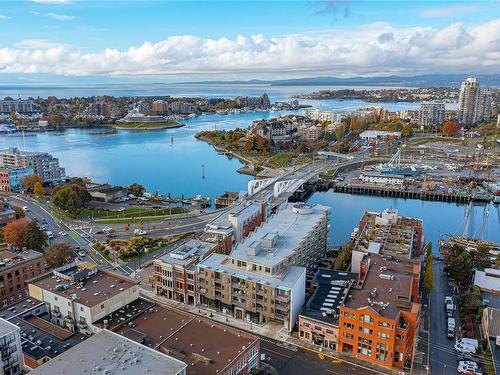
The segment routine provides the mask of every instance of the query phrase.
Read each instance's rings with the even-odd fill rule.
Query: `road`
[[[342,375],[350,374],[355,375],[380,375],[381,373],[362,366],[351,364],[341,360],[335,359],[325,356],[321,356],[317,353],[300,348],[294,347],[289,348],[281,346],[272,340],[261,337],[261,354],[265,354],[266,359],[261,363],[269,364],[275,368],[280,375],[323,375],[327,374]]]
[[[431,293],[430,310],[430,331],[429,335],[430,339],[430,366],[432,374],[455,375],[457,372],[457,356],[454,349],[454,345],[455,341],[452,339],[448,339],[446,334],[447,328],[447,316],[444,307],[444,297],[453,295],[448,283],[446,276],[443,272],[444,264],[440,261],[435,261],[433,268],[435,277],[434,282],[434,286]]]

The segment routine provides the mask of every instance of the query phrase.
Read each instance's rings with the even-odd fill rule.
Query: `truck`
[[[454,338],[455,336],[455,319],[450,317],[449,319],[448,317],[447,332],[447,337],[450,338]]]
[[[454,347],[457,352],[461,353],[465,353],[476,354],[477,349],[476,348],[475,346],[468,344],[456,342],[455,346]]]
[[[466,338],[462,338],[458,340],[457,339],[457,343],[474,346],[476,349],[477,350],[479,346],[479,343],[477,339]]]

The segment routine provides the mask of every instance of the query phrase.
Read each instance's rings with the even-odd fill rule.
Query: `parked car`
[[[78,257],[81,258],[85,258],[86,254],[84,251],[79,251],[78,253]]]
[[[28,207],[27,206],[23,206],[22,209],[27,212],[30,211]]]

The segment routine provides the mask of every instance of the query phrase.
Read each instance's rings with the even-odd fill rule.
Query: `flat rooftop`
[[[414,255],[417,238],[417,234],[415,228],[422,227],[422,220],[415,218],[399,216],[397,210],[385,210],[381,213],[375,212],[365,212],[360,222],[360,230],[356,238],[356,243],[355,250],[372,253],[379,253],[385,255],[390,255],[396,257],[409,259]]]
[[[32,250],[26,250],[18,253],[9,251],[8,250],[4,250],[0,252],[0,272],[5,269],[12,267],[22,262],[39,258],[43,257],[42,253]]]
[[[0,309],[0,318],[6,319],[8,320],[12,317],[21,314],[30,310],[44,303],[33,298],[27,298],[17,303],[4,308]]]
[[[25,354],[35,359],[39,359],[46,356],[54,358],[87,339],[86,335],[79,333],[73,333],[60,327],[55,325],[48,321],[38,317],[31,316],[26,318],[14,317],[9,321],[20,328],[22,349]]]
[[[49,275],[37,281],[33,282],[34,285],[66,298],[71,298],[75,294],[78,303],[90,307],[97,305],[127,289],[136,287],[136,281],[120,275],[101,270],[99,269],[97,273],[83,280],[84,284],[81,288],[77,282],[70,283],[66,280],[61,279],[54,275]],[[64,284],[64,288],[56,287]]]
[[[239,260],[271,266],[278,264],[291,255],[307,237],[310,232],[324,219],[325,215],[329,212],[330,208],[322,205],[315,205],[309,206],[299,212],[296,211],[293,204],[288,204],[287,207],[282,209],[273,215],[265,222],[235,247],[231,253],[231,257]],[[253,248],[260,244],[260,250],[256,252],[251,250],[249,253],[249,248]],[[270,246],[272,238],[277,234],[275,242]]]
[[[195,258],[201,258],[214,247],[213,243],[206,242],[195,239],[191,239],[183,244],[175,248],[170,252],[156,259],[168,264],[185,266],[191,263]]]
[[[17,328],[13,323],[8,321],[4,319],[0,319],[0,337],[2,337],[16,330]]]
[[[311,283],[317,287],[300,315],[330,324],[336,325],[338,322],[338,317],[340,305],[345,299],[350,290],[350,286],[357,280],[358,275],[354,273],[327,269],[318,269]]]
[[[211,375],[221,371],[235,359],[240,352],[254,343],[257,338],[251,335],[191,314],[182,312],[157,305],[142,314],[126,322],[120,327],[113,330],[119,334],[142,343],[147,346],[156,349],[188,364],[188,373],[198,375]]]
[[[378,255],[367,255],[370,265],[362,285],[350,289],[350,293],[351,298],[347,298],[345,304],[346,307],[355,309],[370,306],[382,316],[391,319],[395,319],[401,310],[410,312],[415,311],[416,306],[411,300],[413,273],[420,273],[420,265],[409,261],[399,261],[386,259]]]
[[[198,268],[209,268],[221,273],[225,273],[242,279],[256,281],[264,285],[270,285],[276,287],[291,289],[306,271],[305,267],[297,266],[292,266],[286,267],[282,273],[271,276],[266,276],[261,273],[246,271],[239,268],[233,267],[229,261],[229,256],[213,253],[198,264]]]
[[[127,375],[136,375],[142,373],[153,375],[176,375],[186,368],[186,364],[162,353],[135,342],[108,330],[104,330],[92,336],[75,347],[68,350],[54,359],[34,369],[30,373],[34,375],[41,374],[51,375],[56,374],[74,374],[77,367],[80,373],[94,373],[98,371],[105,373]]]

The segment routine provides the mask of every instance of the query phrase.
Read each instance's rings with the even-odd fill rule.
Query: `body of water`
[[[317,203],[332,207],[330,218],[329,243],[333,246],[339,246],[349,240],[353,229],[359,226],[359,221],[365,211],[371,211],[380,212],[387,208],[393,208],[398,210],[400,215],[413,217],[422,219],[424,224],[424,235],[426,241],[432,241],[434,253],[438,251],[438,240],[442,235],[451,234],[461,235],[464,225],[464,219],[467,205],[451,203],[394,198],[367,196],[330,192],[315,192],[308,202],[312,204]],[[500,243],[500,205],[489,205],[489,216],[483,230],[483,239],[494,240]],[[486,205],[474,205],[471,211],[468,229],[468,236],[478,236],[483,222],[483,215]]]

